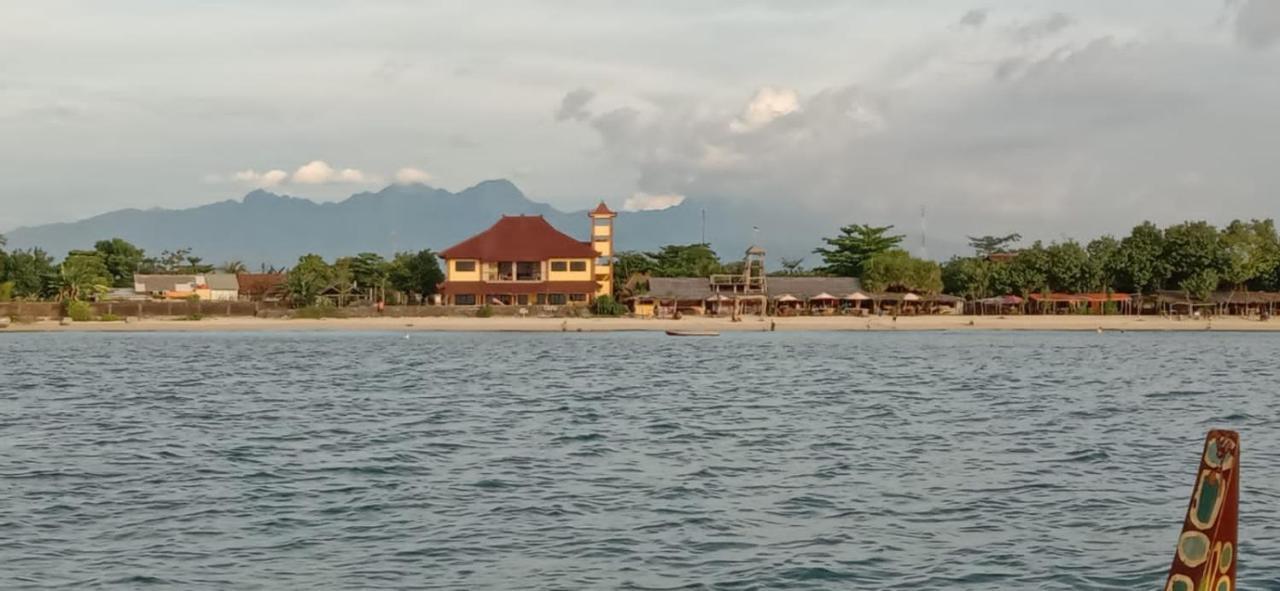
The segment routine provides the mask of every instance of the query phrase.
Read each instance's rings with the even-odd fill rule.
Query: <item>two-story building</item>
[[[603,202],[587,215],[592,220],[590,241],[580,241],[557,230],[540,215],[504,216],[490,228],[441,252],[445,265],[446,280],[440,290],[445,305],[555,305],[586,304],[596,297],[612,293],[613,220],[617,216]]]

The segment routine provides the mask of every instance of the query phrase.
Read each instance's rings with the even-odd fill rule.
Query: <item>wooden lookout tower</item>
[[[717,274],[710,277],[711,290],[715,295],[731,298],[734,303],[734,316],[737,317],[743,310],[745,304],[756,304],[758,314],[764,315],[767,310],[767,290],[765,264],[766,250],[753,244],[746,251],[741,274]]]

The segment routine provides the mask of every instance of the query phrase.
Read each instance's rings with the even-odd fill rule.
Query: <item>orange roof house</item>
[[[615,214],[602,203],[587,215],[592,219],[592,241],[580,241],[556,229],[541,216],[504,216],[488,229],[439,253],[445,261],[446,280],[440,290],[446,305],[551,305],[586,304],[596,297],[612,294],[612,230]]]

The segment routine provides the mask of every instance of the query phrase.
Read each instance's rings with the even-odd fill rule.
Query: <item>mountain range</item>
[[[288,267],[303,254],[314,253],[329,259],[361,252],[374,252],[388,256],[398,251],[448,247],[492,225],[501,215],[540,214],[564,233],[586,240],[590,229],[585,210],[567,212],[530,199],[508,180],[489,180],[455,193],[421,184],[391,185],[379,191],[357,193],[339,202],[317,202],[256,189],[239,200],[228,200],[185,209],[122,209],[78,221],[18,228],[5,233],[10,248],[40,247],[58,257],[73,249],[90,248],[96,240],[120,236],[152,254],[188,247],[207,262],[216,264],[237,259],[254,269],[260,264]],[[805,215],[783,207],[724,199],[687,199],[678,205],[662,210],[621,212],[616,223],[617,250],[653,250],[665,244],[687,244],[702,241],[705,219],[706,239],[725,260],[734,260],[756,239],[767,249],[774,264],[782,257],[808,257],[806,262],[818,262],[810,252],[820,243],[819,236],[834,234],[838,226],[825,216]],[[752,227],[767,225],[768,238],[755,237]],[[608,203],[615,211],[620,203]]]

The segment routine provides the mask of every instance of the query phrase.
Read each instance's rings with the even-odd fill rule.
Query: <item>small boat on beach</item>
[[[668,336],[687,337],[712,337],[719,336],[720,332],[712,331],[684,330],[667,330],[665,331]]]

